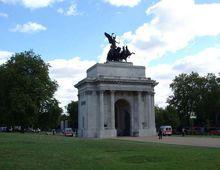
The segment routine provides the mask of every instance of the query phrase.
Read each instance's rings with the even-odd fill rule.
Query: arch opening
[[[123,99],[119,99],[119,100],[115,102],[115,127],[117,131],[117,136],[130,136],[130,132],[131,126],[130,128],[131,116],[131,112],[130,105],[127,101]]]

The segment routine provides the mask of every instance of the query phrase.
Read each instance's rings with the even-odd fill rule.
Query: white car
[[[160,126],[161,131],[162,129],[162,133],[165,137],[167,135],[171,136],[172,134],[172,127],[170,126]]]
[[[65,137],[66,136],[72,136],[70,137],[74,136],[74,134],[72,128],[65,128],[63,133]]]

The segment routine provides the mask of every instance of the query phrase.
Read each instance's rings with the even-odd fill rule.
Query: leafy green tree
[[[6,105],[5,96],[6,92],[4,91],[5,85],[3,82],[6,80],[4,80],[6,76],[4,70],[2,66],[0,66],[0,125],[5,126],[7,123],[8,125],[8,120],[6,112],[6,108],[4,106]]]
[[[53,99],[53,95],[57,88],[57,83],[51,80],[49,76],[49,65],[44,62],[40,57],[32,51],[24,51],[26,52],[17,53],[10,58],[6,63],[0,66],[0,78],[1,82],[0,89],[0,111],[4,116],[4,122],[7,122],[7,125],[35,126],[38,124],[38,119],[39,115],[45,112],[48,103]]]
[[[204,92],[205,96],[203,100],[202,106],[203,106],[202,110],[199,111],[202,113],[204,114],[202,115],[205,120],[205,122],[208,126],[210,125],[215,126],[219,126],[220,124],[220,77],[217,77],[213,74],[210,73],[206,76],[205,77],[206,81],[205,90]]]
[[[194,87],[197,87],[197,82],[199,78],[199,75],[196,73],[192,72],[189,76],[186,74],[180,74],[180,75],[175,77],[175,78],[170,86],[174,93],[173,96],[170,96],[169,101],[170,104],[175,107],[180,115],[180,119],[183,125],[184,126],[188,126],[189,124],[190,113],[194,111],[196,106],[196,101],[198,102],[200,99],[198,95],[197,94],[197,89]]]
[[[181,74],[174,79],[170,86],[173,91],[173,95],[168,98],[168,103],[176,109],[179,114],[182,126],[190,126],[190,114],[195,113],[196,117],[197,117],[195,121],[196,125],[201,126],[206,126],[215,125],[219,124],[219,114],[220,84],[219,78],[218,78],[213,74],[207,74],[207,76],[201,76],[197,73],[192,72],[190,75],[185,74]]]
[[[71,128],[77,129],[78,127],[78,101],[70,101],[72,102],[68,104],[67,107],[67,112],[69,115],[69,119],[70,125],[73,127]]]
[[[55,99],[49,100],[45,107],[43,112],[40,113],[38,121],[39,121],[38,124],[41,129],[46,130],[55,129],[59,127],[61,115],[63,111],[59,106],[59,102]]]
[[[158,128],[163,125],[171,125],[173,129],[177,129],[180,125],[179,116],[175,108],[171,106],[167,106],[166,108],[161,108],[157,106],[155,108],[155,115],[156,127]]]

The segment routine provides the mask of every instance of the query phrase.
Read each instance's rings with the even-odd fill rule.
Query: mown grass
[[[220,148],[209,148],[195,147],[171,145],[124,141],[116,140],[87,140],[57,136],[51,136],[35,134],[24,134],[4,133],[0,133],[0,170],[10,169],[15,170],[21,170],[25,169],[32,170],[45,170],[43,169],[59,170],[63,169],[67,170],[71,169],[75,170],[79,169],[92,170],[114,170],[129,169],[133,170],[146,169],[193,169],[200,170],[205,169],[214,170],[220,169]]]

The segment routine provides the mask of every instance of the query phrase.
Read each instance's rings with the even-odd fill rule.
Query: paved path
[[[220,148],[220,138],[202,137],[186,137],[188,136],[182,137],[170,136],[168,137],[163,137],[163,139],[161,140],[158,139],[158,136],[153,136],[149,137],[118,137],[117,139],[123,140],[138,141],[146,142],[161,143],[170,144],[185,145],[196,146],[209,147]]]

